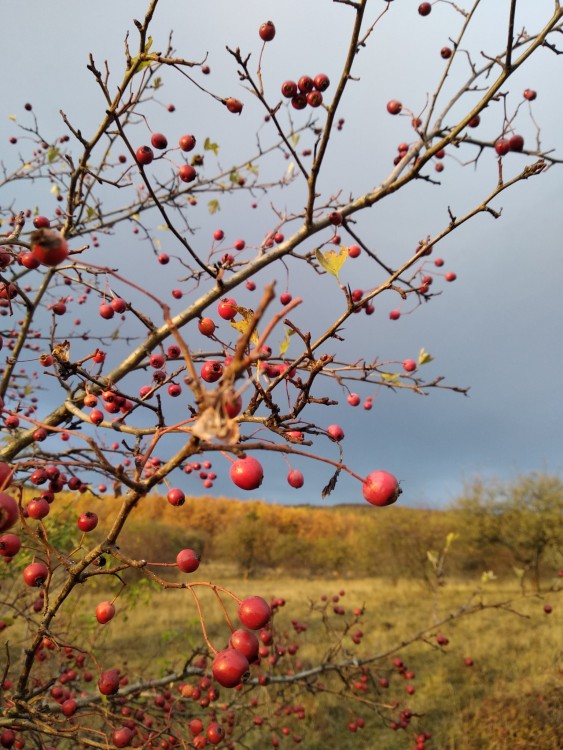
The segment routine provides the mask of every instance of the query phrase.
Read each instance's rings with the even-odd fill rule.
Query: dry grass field
[[[449,580],[437,595],[423,582],[376,579],[302,579],[298,577],[255,578],[244,582],[233,568],[218,565],[205,568],[206,579],[225,586],[240,596],[252,594],[286,599],[274,622],[281,640],[286,633],[300,648],[295,656],[284,655],[277,665],[282,672],[324,660],[386,655],[374,662],[375,674],[391,681],[387,690],[374,683],[349,702],[340,696],[342,684],[334,675],[326,678],[326,693],[301,693],[298,700],[305,708],[305,717],[291,727],[308,750],[359,748],[385,750],[415,747],[414,732],[427,730],[432,736],[426,747],[442,750],[558,750],[563,744],[563,718],[561,680],[563,632],[556,578],[547,584],[548,593],[523,598],[516,583],[487,582],[482,595],[483,604],[511,602],[510,609],[483,609],[439,626],[434,625],[469,603],[478,603],[477,586]],[[94,620],[95,603],[116,593],[105,590],[85,592],[78,607],[67,613],[70,637],[74,629],[89,631],[92,648],[104,668],[126,660],[130,679],[179,668],[190,649],[202,643],[201,630],[194,603],[188,590],[161,591],[143,582],[126,588],[117,601],[117,617],[102,629]],[[279,705],[270,697],[271,688],[262,688],[256,710],[263,724],[259,729],[250,727],[241,748],[269,748],[271,736],[265,727]],[[229,631],[213,594],[204,590],[200,598],[210,639],[217,648],[225,647]],[[364,635],[356,646],[347,634],[342,640],[340,650],[328,657],[329,650],[345,623],[354,621],[353,608],[364,607],[364,612],[350,632],[360,628]],[[390,708],[395,700],[415,714],[408,731],[389,729]],[[323,624],[321,597],[340,595],[339,603],[345,610],[345,615],[334,615],[330,601]],[[391,664],[399,656],[416,677],[406,681]],[[400,645],[427,628],[426,638],[399,649]],[[307,631],[294,635],[291,620],[307,623]],[[361,716],[366,726],[352,733],[347,725]],[[440,649],[435,642],[438,632],[449,639],[448,645]],[[549,616],[542,610],[547,601],[554,607]],[[416,688],[413,695],[406,695],[407,684]],[[251,720],[242,710],[241,721]]]

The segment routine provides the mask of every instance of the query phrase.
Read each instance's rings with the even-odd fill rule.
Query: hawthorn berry
[[[163,150],[167,148],[168,144],[167,138],[164,134],[160,133],[153,133],[151,137],[151,144],[155,149]]]
[[[258,658],[259,646],[259,641],[255,634],[252,632],[243,628],[240,628],[233,631],[229,640],[230,647],[242,653],[247,659],[250,664]]]
[[[115,614],[115,607],[112,602],[108,601],[104,601],[99,603],[96,607],[95,611],[95,615],[97,620],[100,624],[105,624],[111,620]]]
[[[287,480],[289,485],[294,488],[301,488],[304,483],[304,477],[301,471],[293,469],[288,473]]]
[[[77,524],[79,529],[84,532],[89,532],[96,528],[98,521],[98,517],[96,513],[88,511],[82,514],[78,519]]]
[[[418,12],[421,16],[427,16],[431,13],[432,7],[430,3],[428,2],[424,2],[419,5]]]
[[[251,630],[259,630],[265,627],[271,617],[271,609],[267,602],[260,596],[250,596],[241,601],[238,610],[238,616],[241,623],[247,628]]]
[[[276,32],[275,26],[272,21],[267,21],[260,26],[259,31],[259,36],[264,42],[268,42],[273,40],[275,36]]]
[[[41,587],[47,579],[49,574],[49,569],[43,562],[34,562],[27,566],[23,571],[23,579],[27,586],[32,587]]]
[[[182,151],[187,152],[192,151],[196,144],[196,140],[195,136],[191,134],[187,134],[180,137],[179,142],[179,146]]]
[[[526,100],[531,101],[535,100],[537,96],[537,92],[535,90],[529,89],[525,89],[523,93],[523,96]]]
[[[320,92],[324,92],[328,88],[330,84],[330,80],[327,75],[323,73],[319,73],[314,77],[313,81],[315,89]]]
[[[30,234],[31,253],[34,259],[41,264],[50,267],[54,267],[58,265],[66,259],[69,252],[67,243],[63,236],[57,231],[45,228],[40,228]]]
[[[388,112],[393,115],[398,115],[402,109],[402,105],[399,101],[395,100],[390,100],[386,106]]]
[[[230,97],[225,101],[225,105],[230,112],[235,114],[239,114],[242,112],[243,106],[242,102],[232,97]]]
[[[213,678],[223,687],[232,688],[237,686],[243,679],[249,668],[249,662],[245,655],[241,652],[234,648],[228,648],[218,652],[213,660],[212,667]]]
[[[12,527],[16,522],[19,516],[19,512],[17,503],[11,496],[4,492],[0,492],[0,531],[5,531]]]
[[[224,369],[223,365],[217,361],[210,360],[204,363],[201,369],[201,376],[204,381],[210,383],[216,382],[222,377]]]
[[[235,300],[231,298],[227,298],[222,300],[219,304],[217,309],[219,316],[225,320],[231,320],[235,317],[237,313],[236,306],[237,304]]]
[[[181,181],[186,182],[191,182],[195,180],[197,176],[197,172],[191,165],[187,164],[183,164],[178,170],[178,174]]]
[[[198,554],[193,549],[183,549],[176,555],[176,563],[180,571],[187,573],[195,572],[200,564],[200,559]]]
[[[167,494],[167,499],[170,504],[177,507],[183,505],[185,501],[185,495],[183,491],[179,488],[171,488]]]
[[[520,135],[515,134],[510,137],[509,142],[509,150],[516,152],[522,152],[524,145],[524,138]]]
[[[378,470],[369,474],[364,481],[362,487],[363,497],[370,503],[377,506],[387,506],[396,502],[401,493],[401,489],[397,480],[393,475],[386,471],[382,470]]]
[[[281,92],[284,97],[290,99],[297,95],[298,89],[297,83],[293,81],[289,80],[283,83],[281,88]]]
[[[154,157],[154,153],[152,149],[148,146],[145,145],[138,148],[135,155],[136,160],[139,165],[143,166],[147,166],[153,161]]]
[[[238,459],[232,463],[229,474],[231,479],[236,486],[245,490],[252,490],[256,489],[261,485],[263,478],[263,468],[259,461],[251,456],[247,456],[246,458]]]

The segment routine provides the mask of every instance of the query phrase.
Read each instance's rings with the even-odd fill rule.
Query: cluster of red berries
[[[518,152],[522,152],[524,145],[524,138],[520,135],[514,134],[509,138],[502,137],[495,142],[495,151],[500,156],[505,156],[509,151]]]
[[[135,156],[137,163],[141,166],[147,166],[154,160],[155,156],[153,149],[164,150],[168,148],[168,140],[164,134],[160,133],[153,133],[151,137],[151,143],[152,147],[147,145],[140,146],[137,150]],[[191,164],[181,164],[178,170],[178,175],[181,181],[188,183],[194,181],[197,176],[197,172]],[[196,142],[195,136],[191,134],[187,134],[180,137],[178,145],[181,151],[186,152],[190,152],[195,148]],[[229,107],[229,99],[226,104]]]
[[[281,90],[282,95],[286,98],[291,99],[292,106],[297,110],[301,110],[309,106],[316,108],[322,105],[323,101],[323,97],[322,93],[330,86],[330,80],[326,74],[321,73],[312,78],[306,75],[301,76],[297,82],[290,80],[285,81],[282,85]]]

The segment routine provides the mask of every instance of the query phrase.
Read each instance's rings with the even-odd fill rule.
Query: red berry
[[[180,571],[187,573],[195,572],[200,564],[200,559],[198,554],[193,549],[183,549],[176,555],[176,563]]]
[[[248,660],[244,654],[234,648],[228,648],[216,654],[212,664],[212,671],[213,677],[222,687],[232,688],[237,686],[248,672],[249,666]]]
[[[118,669],[110,669],[102,672],[98,681],[98,691],[104,695],[113,695],[117,693],[119,689],[120,679],[120,674]]]
[[[7,533],[0,536],[0,556],[13,558],[21,548],[21,539],[16,535],[11,533]]]
[[[387,506],[393,504],[398,498],[401,492],[397,479],[387,471],[378,470],[369,474],[363,483],[362,490],[365,499],[370,503],[377,506]]]
[[[451,48],[447,47],[443,47],[440,52],[441,57],[444,59],[448,59],[452,56],[452,52]]]
[[[288,474],[287,479],[289,485],[294,488],[301,488],[304,483],[304,478],[303,473],[293,468]]]
[[[251,630],[259,630],[265,627],[271,617],[271,609],[267,602],[260,596],[251,596],[244,599],[240,604],[238,610],[238,616],[241,623],[247,628]]]
[[[281,89],[282,95],[287,98],[292,98],[296,95],[298,91],[298,87],[296,82],[289,80],[283,83]]]
[[[234,98],[230,97],[224,102],[229,112],[236,114],[240,114],[243,108],[243,104],[238,100]]]
[[[114,730],[111,736],[114,747],[119,748],[126,748],[130,746],[134,735],[133,731],[130,727],[124,726]]]
[[[51,267],[57,266],[67,258],[69,252],[67,242],[61,234],[53,230],[44,228],[33,231],[30,237],[31,249],[31,253],[38,263]]]
[[[395,100],[390,100],[386,106],[388,112],[393,115],[398,115],[402,109],[402,105],[399,101]]]
[[[418,12],[421,16],[426,16],[430,14],[431,13],[432,7],[430,3],[428,2],[424,2],[419,5]]]
[[[509,150],[516,152],[522,152],[524,145],[524,140],[522,136],[514,134],[509,140]]]
[[[323,73],[319,73],[321,74],[317,74],[313,80],[315,89],[320,92],[324,92],[330,85],[330,81],[327,75]]]
[[[46,228],[50,228],[50,221],[47,217],[39,215],[33,219],[33,224],[36,229]]]
[[[137,163],[143,166],[149,165],[153,161],[154,157],[154,152],[150,147],[145,145],[138,148],[136,152],[135,156]]]
[[[19,512],[17,503],[11,496],[4,492],[0,492],[0,531],[5,531],[12,527],[16,522],[19,516]]]
[[[351,245],[348,249],[348,253],[349,257],[353,258],[357,258],[361,253],[361,249],[360,246],[353,244],[355,245]]]
[[[110,303],[102,303],[99,307],[99,315],[104,319],[110,319],[114,317],[115,311]]]
[[[167,149],[168,143],[166,136],[161,133],[154,133],[151,137],[151,143],[153,147],[157,149],[162,150]]]
[[[210,318],[206,317],[201,319],[198,323],[198,328],[201,334],[207,336],[212,336],[214,332],[216,327],[214,321]]]
[[[301,93],[297,93],[291,100],[292,107],[297,110],[303,110],[307,105],[307,100],[306,95]]]
[[[225,735],[225,731],[221,725],[216,722],[211,722],[206,731],[206,735],[207,739],[211,744],[215,745],[221,742]],[[198,744],[197,747],[204,747],[204,744]]]
[[[313,90],[314,86],[314,81],[309,76],[303,75],[298,81],[298,88],[301,93],[306,94]]]
[[[510,149],[510,145],[507,139],[502,138],[497,140],[495,144],[495,150],[498,155],[503,156],[508,153]]]
[[[261,485],[263,478],[263,470],[262,466],[258,460],[250,456],[234,461],[231,466],[229,474],[231,479],[236,486],[245,490],[252,490],[256,489]]]
[[[96,618],[100,624],[105,624],[113,618],[115,614],[115,606],[109,601],[104,601],[99,603],[96,607],[95,612]]]
[[[179,146],[182,151],[188,152],[192,150],[196,144],[196,140],[195,136],[191,134],[187,134],[180,137],[179,142]]]
[[[407,359],[403,361],[403,369],[407,372],[411,372],[415,371],[417,366],[415,361],[411,359]]]
[[[226,298],[221,301],[218,306],[218,313],[220,317],[226,320],[231,320],[235,317],[237,313],[236,306],[237,304],[235,300],[231,298]]]
[[[529,89],[525,89],[523,93],[524,98],[529,101],[531,101],[535,100],[537,96],[537,92],[535,90]]]
[[[79,529],[84,532],[89,532],[93,530],[97,526],[98,522],[98,516],[93,512],[84,512],[78,519],[77,524]]]
[[[186,182],[191,182],[196,179],[197,173],[195,169],[189,164],[184,164],[179,168],[178,173],[181,181]]]
[[[167,499],[170,504],[174,506],[180,506],[184,504],[185,500],[185,494],[181,489],[177,488],[171,488],[167,494]]]
[[[321,106],[323,99],[322,94],[318,91],[314,90],[309,92],[306,97],[308,105],[314,108]]]
[[[344,432],[342,428],[338,425],[330,425],[327,429],[327,433],[337,442],[341,441],[345,437]]]
[[[444,277],[447,282],[451,282],[455,281],[457,277],[455,273],[453,272],[448,272],[446,273],[445,273]]]
[[[260,26],[259,31],[259,35],[262,40],[266,42],[272,41],[274,39],[276,32],[275,26],[272,21],[267,21]]]
[[[223,365],[217,361],[210,360],[204,363],[201,369],[201,376],[204,381],[210,383],[216,382],[222,377],[224,369]]]
[[[42,519],[48,515],[50,510],[50,506],[48,502],[44,498],[38,497],[32,500],[27,504],[26,509],[28,516],[33,519],[38,520]]]
[[[24,582],[30,587],[41,587],[48,578],[49,570],[45,564],[41,562],[33,562],[24,569],[23,574]]]

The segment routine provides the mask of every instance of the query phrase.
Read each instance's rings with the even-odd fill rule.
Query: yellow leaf
[[[16,116],[14,115],[8,115],[8,119],[10,119],[10,120],[15,122],[16,120]]]
[[[421,365],[425,364],[432,361],[433,357],[422,347],[420,350],[418,358],[418,364]]]
[[[323,269],[338,279],[339,273],[342,266],[348,256],[348,252],[346,247],[342,246],[339,251],[331,249],[328,250],[323,253],[316,249],[315,250],[315,257]]]
[[[397,382],[400,378],[400,374],[396,373],[381,373],[381,377],[384,381],[389,382]]]
[[[290,337],[293,335],[294,331],[286,328],[285,331],[285,335],[284,339],[281,343],[279,349],[279,355],[282,356],[284,355],[289,347],[290,341]]]
[[[249,329],[252,325],[254,321],[254,314],[253,310],[239,306],[235,306],[237,311],[243,318],[243,320],[237,321],[230,321],[231,326],[241,334],[246,334]],[[251,335],[251,340],[253,344],[257,344],[259,340],[259,335],[255,327]]]

